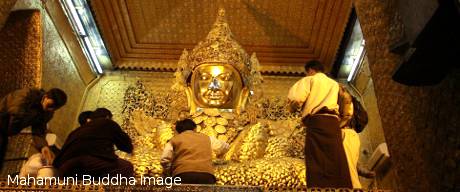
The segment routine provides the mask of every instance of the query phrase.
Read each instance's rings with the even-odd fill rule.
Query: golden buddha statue
[[[261,78],[260,72],[258,76],[250,74],[259,72],[250,69],[257,68],[258,62],[254,54],[251,60],[249,56],[233,37],[228,24],[225,18],[225,11],[221,9],[212,30],[209,33],[205,40],[200,42],[189,54],[187,50],[184,51],[179,61],[179,67],[176,73],[176,86],[181,86],[186,90],[187,98],[191,114],[193,114],[199,109],[209,108],[228,109],[235,110],[238,115],[244,110],[250,91],[254,82],[261,81],[254,78]]]
[[[289,117],[264,119],[258,110],[269,109],[278,115],[283,113],[285,104],[263,101],[261,87],[262,77],[259,71],[259,63],[255,54],[250,57],[233,37],[225,17],[225,11],[221,9],[213,26],[206,39],[202,41],[191,51],[184,50],[178,62],[178,68],[175,74],[176,79],[172,89],[173,94],[167,94],[158,98],[144,99],[150,96],[142,95],[142,97],[127,99],[131,101],[148,100],[161,106],[153,106],[145,107],[146,103],[138,104],[125,103],[127,117],[125,127],[130,135],[134,137],[135,149],[135,157],[128,158],[134,163],[137,174],[161,175],[161,167],[159,163],[159,155],[164,145],[173,135],[173,122],[178,118],[191,118],[197,125],[197,131],[224,141],[230,144],[230,149],[225,155],[223,159],[215,159],[216,167],[215,174],[218,184],[233,185],[264,185],[268,187],[297,187],[306,185],[305,166],[303,156],[304,131],[298,119]],[[137,88],[132,88],[132,94],[127,90],[127,95],[131,97],[139,93],[146,94],[146,88],[138,81]],[[166,109],[159,114],[149,111],[158,108]]]

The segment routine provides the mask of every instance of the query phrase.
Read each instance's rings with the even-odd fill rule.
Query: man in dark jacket
[[[53,165],[58,168],[61,176],[73,176],[90,175],[94,177],[100,177],[108,175],[115,176],[119,174],[125,177],[130,177],[134,175],[133,166],[130,162],[119,158],[115,153],[114,145],[120,150],[128,153],[132,153],[133,147],[131,140],[128,135],[124,132],[118,124],[111,119],[112,115],[110,111],[104,108],[98,108],[91,116],[90,121],[82,125],[70,134],[56,158]]]
[[[33,139],[36,149],[42,153],[49,162],[51,162],[54,156],[47,144],[45,137],[45,132],[47,128],[47,124],[53,116],[54,112],[65,104],[67,100],[67,95],[61,89],[53,88],[46,92],[44,90],[31,88],[27,88],[23,89],[17,90],[6,95],[0,102],[0,168],[2,165],[4,156],[6,152],[8,141],[8,136],[15,135],[21,132],[21,130],[31,125],[32,129]]]

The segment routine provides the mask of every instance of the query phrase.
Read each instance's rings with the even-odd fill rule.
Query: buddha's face
[[[238,92],[241,91],[242,83],[239,74],[232,66],[219,64],[204,64],[197,67],[193,72],[192,81],[191,81],[195,99],[199,107],[210,107],[231,108]]]

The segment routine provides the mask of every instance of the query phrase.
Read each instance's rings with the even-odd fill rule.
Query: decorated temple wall
[[[42,34],[42,25],[40,12],[32,10],[28,10],[26,11],[18,11],[12,12],[6,23],[4,28],[0,32],[0,72],[2,75],[2,81],[0,81],[0,97],[2,97],[11,91],[24,87],[39,87],[42,79],[41,69],[42,53],[42,44],[41,40]]]
[[[41,67],[42,55],[42,18],[39,11],[34,10],[13,11],[0,32],[0,72],[2,79],[0,82],[0,97],[5,96],[8,92],[25,87],[39,87],[42,79],[42,71]],[[0,177],[4,177],[9,174],[19,171],[20,167],[24,161],[16,159],[29,156],[27,154],[31,145],[31,137],[27,135],[18,135],[10,138],[4,165],[0,173]],[[9,15],[5,13],[7,17]]]
[[[5,23],[10,12],[12,7],[13,7],[17,0],[3,0],[1,1],[0,2],[0,29],[2,29]]]
[[[395,170],[397,187],[395,191],[454,191],[458,190],[458,182],[456,178],[459,172],[459,163],[458,148],[460,141],[458,125],[460,120],[458,108],[459,102],[459,75],[458,70],[451,72],[440,84],[433,86],[411,87],[400,84],[392,80],[392,75],[401,60],[400,56],[390,52],[389,48],[391,44],[397,42],[401,37],[402,26],[395,6],[398,1],[369,1],[357,0],[354,1],[365,39],[371,73],[376,94],[378,107],[386,140],[388,144],[392,165]],[[416,6],[414,3],[409,6]],[[415,7],[410,10],[417,10]]]
[[[12,1],[8,0],[0,2],[0,26],[1,30],[0,43],[0,73],[2,76],[0,95],[2,97],[9,92],[24,87],[41,87],[47,89],[54,87],[59,87],[66,91],[69,97],[67,105],[58,111],[49,125],[52,131],[56,133],[61,140],[65,139],[67,131],[71,129],[68,122],[73,122],[77,114],[82,96],[83,96],[86,85],[82,80],[73,60],[71,54],[68,50],[65,43],[57,29],[61,31],[66,27],[65,23],[55,23],[51,17],[45,5],[44,1],[34,0],[26,0]],[[31,142],[30,134],[21,134],[10,139],[6,159],[21,159],[29,156],[32,151],[29,151]],[[22,164],[22,160],[6,161],[4,168],[0,174],[2,176],[17,172]],[[58,1],[46,1],[46,3],[58,3]]]
[[[363,151],[366,151],[372,153],[376,147],[380,144],[385,142],[384,132],[383,132],[379,110],[376,99],[373,81],[369,67],[367,56],[363,61],[362,67],[358,73],[357,77],[353,83],[355,87],[361,95],[366,108],[370,116],[368,126],[360,135],[362,141],[362,145],[367,147],[362,147],[362,159],[365,160],[371,155]]]
[[[67,135],[72,130],[71,123],[75,122],[86,87],[86,83],[82,77],[82,73],[87,71],[79,69],[77,65],[83,63],[87,65],[86,60],[79,59],[79,62],[75,62],[74,58],[75,52],[68,49],[68,42],[64,41],[62,32],[69,27],[68,23],[62,22],[55,22],[55,19],[50,12],[53,6],[57,5],[58,1],[46,1],[46,4],[38,0],[18,0],[12,10],[28,10],[33,9],[38,11],[41,17],[42,32],[41,43],[42,41],[41,68],[40,75],[41,79],[41,83],[36,85],[45,89],[49,89],[53,87],[57,87],[62,89],[68,94],[68,100],[66,105],[57,111],[49,126],[52,131],[58,135],[58,142],[62,143]],[[18,73],[27,73],[24,71],[18,71]]]
[[[371,72],[369,66],[369,61],[366,55],[355,79],[352,83],[361,96],[364,105],[369,116],[369,121],[367,127],[359,134],[361,143],[360,150],[360,156],[359,163],[362,165],[367,165],[370,158],[375,151],[378,145],[386,142],[380,115]],[[360,178],[362,185],[366,188],[392,189],[397,189],[395,171],[394,166],[390,166],[383,169],[379,170],[376,179],[367,179],[361,176]]]
[[[119,123],[122,123],[121,115],[123,108],[124,96],[125,92],[129,86],[134,86],[137,81],[141,81],[144,85],[154,93],[169,90],[173,83],[174,77],[172,72],[138,72],[134,71],[132,72],[114,72],[108,73],[100,78],[89,91],[86,97],[82,111],[87,110],[93,110],[99,107],[105,107],[112,111],[114,120]]]
[[[42,44],[41,40],[42,32],[42,18],[39,11],[33,10],[15,11],[10,13],[11,17],[8,17],[11,8],[15,1],[2,1],[0,5],[1,15],[0,27],[4,26],[0,32],[0,72],[2,79],[0,82],[0,97],[4,96],[9,92],[24,87],[39,87],[42,77],[41,71],[42,49]],[[4,165],[0,173],[0,178],[11,173],[17,172],[24,161],[16,159],[26,157],[30,147],[31,138],[26,135],[18,135],[10,138]]]
[[[286,98],[290,87],[297,81],[303,77],[298,77],[278,76],[264,76],[264,80],[263,87],[264,95],[268,97],[278,97],[284,99]]]
[[[109,73],[99,79],[97,83],[89,90],[82,110],[93,110],[98,107],[105,107],[111,110],[114,116],[114,120],[121,124],[122,120],[121,115],[122,111],[124,94],[129,85],[133,86],[137,81],[141,81],[146,87],[154,93],[168,91],[173,84],[174,78],[174,74],[171,72],[150,72],[130,71],[128,72],[115,72]],[[300,77],[270,76],[264,76],[264,82],[262,86],[264,91],[264,97],[280,98],[283,99],[285,98],[289,89]]]

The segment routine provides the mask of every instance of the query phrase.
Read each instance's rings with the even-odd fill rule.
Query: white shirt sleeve
[[[32,155],[22,167],[19,174],[19,177],[27,177],[28,175],[31,177],[36,177],[38,173],[38,170],[44,166],[45,159],[43,155],[41,153],[37,153],[33,155]]]
[[[173,157],[173,147],[171,143],[169,141],[165,146],[162,154],[160,158],[160,163],[165,170],[170,170]]]
[[[310,89],[311,85],[310,86],[311,80],[311,78],[309,77],[305,77],[295,83],[290,89],[288,95],[288,100],[291,101],[299,103],[304,103],[308,97],[310,93]]]
[[[214,137],[209,136],[211,143],[211,147],[213,151],[216,155],[217,156],[221,155],[225,153],[229,150],[229,144]]]

